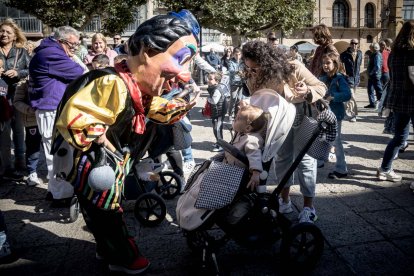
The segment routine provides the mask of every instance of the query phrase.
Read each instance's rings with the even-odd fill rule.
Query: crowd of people
[[[126,43],[122,43],[120,34],[113,36],[114,42],[111,46],[103,34],[97,33],[92,36],[92,44],[89,50],[82,43],[81,33],[69,26],[58,27],[51,36],[43,39],[37,47],[26,39],[20,27],[10,18],[0,23],[0,114],[0,140],[2,180],[21,181],[26,174],[27,186],[36,186],[41,182],[37,173],[41,150],[46,157],[48,190],[45,198],[52,201],[52,207],[66,207],[73,195],[77,194],[88,227],[96,238],[96,255],[108,261],[110,270],[138,274],[148,268],[149,262],[141,253],[126,229],[120,195],[125,175],[129,172],[129,165],[139,149],[139,136],[145,134],[147,120],[160,124],[160,131],[172,139],[172,125],[185,117],[191,119],[189,111],[196,103],[200,88],[193,81],[189,70],[191,60],[206,72],[208,100],[212,107],[211,117],[213,134],[217,141],[223,138],[223,126],[227,116],[237,134],[231,142],[249,155],[251,177],[248,186],[253,189],[259,182],[261,151],[265,139],[263,129],[267,122],[268,110],[276,106],[283,111],[293,107],[295,123],[300,123],[304,117],[316,117],[310,111],[316,102],[325,100],[337,119],[337,135],[333,144],[336,161],[335,169],[327,177],[334,179],[347,178],[348,171],[341,133],[342,120],[357,121],[358,109],[355,99],[355,92],[360,83],[360,68],[363,54],[358,48],[358,40],[352,39],[348,48],[341,54],[335,48],[328,28],[324,24],[313,27],[314,41],[318,46],[310,59],[304,60],[294,45],[287,51],[278,46],[276,33],[268,33],[266,42],[258,40],[249,41],[240,47],[227,48],[222,58],[211,49],[204,61],[198,53],[198,23],[190,12],[185,10],[157,16],[142,23]],[[392,119],[394,136],[386,147],[377,175],[378,180],[401,181],[402,177],[393,171],[392,162],[401,150],[406,150],[410,125],[414,120],[414,21],[407,21],[392,44],[387,40],[372,44],[368,67],[368,105],[363,108],[388,109]],[[318,220],[314,204],[317,170],[324,163],[306,154],[297,167],[295,176],[303,196],[303,207],[298,218],[300,222],[313,222]],[[269,173],[268,185],[277,185],[281,175],[289,169],[300,149],[294,141],[301,138],[297,128],[291,128],[284,136]],[[175,171],[182,177],[193,169],[195,164],[190,145],[180,150],[168,142],[168,154]],[[108,160],[117,180],[107,187],[91,186],[92,180],[88,179],[102,155]],[[286,214],[293,211],[289,195],[291,186],[295,181],[293,174],[279,197],[279,211]],[[193,91],[197,96],[168,98],[165,94],[175,89]],[[216,143],[211,150],[219,152],[224,150]]]

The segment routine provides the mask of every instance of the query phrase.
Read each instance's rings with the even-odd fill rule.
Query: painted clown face
[[[196,39],[192,34],[181,38],[176,41],[163,53],[155,53],[150,50],[144,53],[145,57],[144,65],[138,70],[141,72],[136,75],[137,82],[142,93],[148,94],[154,96],[158,96],[167,91],[169,91],[180,82],[186,83],[190,80],[191,76],[189,69],[189,63],[196,53],[198,49]]]

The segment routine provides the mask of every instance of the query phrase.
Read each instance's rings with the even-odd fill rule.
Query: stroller
[[[166,215],[166,205],[164,199],[172,199],[180,193],[183,184],[180,176],[171,171],[162,171],[163,167],[151,162],[147,165],[153,166],[152,170],[158,174],[159,180],[156,181],[144,180],[139,177],[139,170],[141,163],[145,162],[149,159],[142,159],[157,138],[157,125],[153,123],[147,123],[146,131],[140,140],[139,147],[134,150],[137,154],[129,175],[125,179],[124,189],[122,194],[124,200],[135,200],[134,216],[142,225],[151,227],[159,225],[164,219]],[[76,194],[72,199],[69,211],[70,216],[69,221],[72,222],[76,221],[79,215],[80,207]],[[151,192],[155,190],[156,193]]]
[[[313,267],[321,257],[324,247],[324,238],[318,227],[312,223],[304,223],[294,224],[279,211],[278,196],[304,156],[322,131],[326,130],[327,126],[326,122],[318,122],[317,127],[275,189],[271,194],[266,192],[265,185],[268,172],[271,166],[273,157],[283,143],[293,123],[292,116],[278,117],[277,113],[282,111],[269,109],[272,118],[268,124],[265,145],[262,159],[264,172],[260,177],[260,185],[254,193],[245,189],[249,175],[236,169],[230,172],[214,172],[217,162],[209,160],[195,168],[186,185],[184,194],[179,200],[177,206],[177,220],[183,232],[190,249],[202,256],[202,269],[213,268],[218,276],[220,271],[216,256],[217,249],[231,239],[243,246],[250,248],[260,248],[272,246],[275,242],[281,239],[281,264],[292,269]],[[226,151],[248,166],[248,160],[244,154],[227,142],[222,140],[218,142]],[[211,170],[214,175],[226,175],[220,179],[225,183],[206,181]],[[216,238],[217,232],[212,229],[215,224],[225,233],[222,237]],[[240,177],[230,185],[228,178],[236,175]],[[295,110],[286,110],[285,115],[291,113],[295,114]],[[230,201],[226,199],[232,192],[234,196]],[[223,199],[219,195],[224,188],[225,190]],[[281,130],[282,135],[277,135],[277,130]],[[226,200],[230,203],[221,203]],[[200,178],[203,178],[200,185]]]

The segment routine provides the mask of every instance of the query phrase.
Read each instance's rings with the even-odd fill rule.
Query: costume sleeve
[[[184,99],[178,98],[174,98],[170,100],[160,97],[153,97],[151,102],[147,116],[148,119],[158,124],[172,124],[178,121],[184,117],[188,111],[186,109],[187,103]]]
[[[93,81],[81,89],[70,98],[62,109],[62,111],[56,122],[56,127],[66,141],[76,148],[84,151],[88,150],[93,140],[104,133],[108,126],[114,124],[118,115],[124,110],[128,92],[122,79],[115,75],[106,75]]]

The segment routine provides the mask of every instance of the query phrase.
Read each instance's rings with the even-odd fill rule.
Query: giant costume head
[[[131,37],[128,43],[129,52],[128,67],[137,82],[142,93],[154,96],[160,95],[165,91],[169,91],[179,82],[188,82],[191,77],[188,67],[190,61],[197,51],[197,36],[199,33],[199,26],[193,15],[188,10],[183,10],[177,13],[172,12],[166,15],[158,15],[142,23]]]

